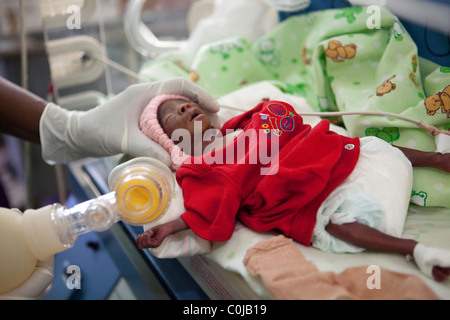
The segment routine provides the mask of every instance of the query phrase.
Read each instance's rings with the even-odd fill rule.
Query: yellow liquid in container
[[[121,219],[131,224],[142,225],[150,222],[158,218],[165,212],[169,205],[174,184],[172,172],[165,166],[160,163],[150,158],[137,158],[117,167],[111,172],[109,180],[110,191],[116,191],[116,197]]]
[[[138,208],[142,207],[147,203],[150,201],[151,197],[145,188],[138,186],[133,188],[132,188],[129,193],[130,204],[134,207]]]

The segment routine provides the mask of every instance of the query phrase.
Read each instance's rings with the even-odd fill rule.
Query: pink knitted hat
[[[160,105],[167,100],[180,99],[188,101],[192,101],[188,98],[180,95],[172,94],[163,94],[153,98],[146,107],[141,115],[139,125],[142,132],[148,137],[163,147],[170,155],[172,162],[172,169],[177,170],[188,156],[168,137],[159,123],[157,116],[157,112]]]

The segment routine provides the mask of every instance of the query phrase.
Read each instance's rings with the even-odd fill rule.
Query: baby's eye
[[[164,120],[164,122],[168,123],[166,122],[171,121],[171,119],[173,119],[174,114],[170,114],[166,116]]]

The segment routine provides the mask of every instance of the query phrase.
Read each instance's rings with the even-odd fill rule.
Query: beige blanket
[[[275,298],[282,299],[337,299],[394,300],[409,299],[434,300],[439,299],[429,287],[419,278],[413,275],[394,272],[375,266],[366,266],[350,267],[339,273],[331,272],[320,272],[316,266],[305,258],[297,246],[293,244],[292,240],[281,235],[258,243],[249,249],[244,259],[244,264],[251,275],[260,276],[265,285]]]

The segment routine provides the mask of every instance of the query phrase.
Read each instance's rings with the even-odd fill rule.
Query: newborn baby
[[[398,167],[409,167],[404,176],[412,176],[411,163],[441,168],[446,161],[448,170],[448,156],[407,149],[400,150],[376,137],[349,138],[330,131],[328,121],[323,120],[313,128],[303,123],[302,119],[289,104],[279,101],[264,101],[245,113],[229,120],[220,129],[216,117],[194,102],[178,96],[154,99],[141,117],[141,129],[147,136],[159,143],[170,153],[178,182],[182,190],[186,212],[176,220],[153,227],[138,237],[137,244],[139,248],[158,247],[167,236],[190,228],[199,236],[210,241],[226,241],[232,236],[237,218],[250,229],[261,232],[276,230],[302,244],[333,252],[360,252],[366,249],[397,253],[413,257],[421,270],[438,281],[444,281],[450,274],[450,253],[444,250],[426,247],[414,240],[400,238],[406,212],[387,213],[375,198],[361,188],[361,182],[355,183],[361,174],[372,176],[378,174],[370,170],[362,170],[358,168],[380,155],[392,157],[392,164],[398,163]],[[270,164],[257,159],[254,163],[249,161],[253,151],[270,146]],[[402,221],[394,228],[386,228],[386,220],[390,214],[396,214]],[[400,190],[403,201],[408,201],[411,190]],[[215,132],[213,140],[205,140],[204,136],[210,130]],[[227,153],[232,153],[234,162],[227,162]],[[233,139],[227,139],[226,132],[233,132]],[[240,147],[245,149],[239,158]],[[276,141],[275,148],[268,141]],[[247,137],[251,143],[245,144]],[[210,144],[217,146],[211,150]],[[269,169],[262,175],[263,169]]]

